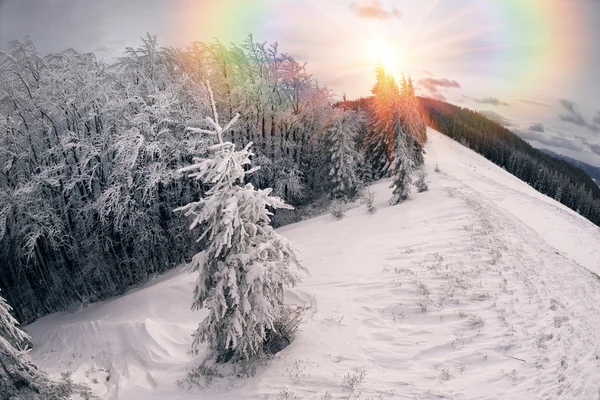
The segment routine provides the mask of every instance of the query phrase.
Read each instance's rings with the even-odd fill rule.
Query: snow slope
[[[600,278],[594,273],[600,273],[600,229],[553,200],[542,195],[478,155],[431,129],[426,158],[431,191],[411,194],[413,199],[394,207],[386,206],[391,194],[387,181],[373,185],[379,212],[369,216],[363,206],[350,210],[344,220],[336,221],[326,215],[279,229],[301,252],[311,275],[287,295],[288,301],[310,306],[296,341],[250,379],[217,379],[204,389],[183,390],[174,383],[199,359],[188,353],[192,333],[204,313],[189,311],[194,276],[177,270],[123,296],[75,312],[49,315],[26,328],[37,345],[32,355],[52,375],[69,368],[75,380],[88,383],[102,399],[397,399],[596,399],[600,397]],[[433,172],[437,162],[442,172]]]

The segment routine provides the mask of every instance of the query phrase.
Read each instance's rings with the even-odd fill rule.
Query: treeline
[[[408,197],[412,174],[422,163],[421,149],[427,135],[410,78],[398,83],[378,65],[373,106],[354,112],[347,101],[335,105],[329,89],[321,85],[306,71],[306,67],[280,51],[277,44],[257,43],[250,35],[241,45],[195,42],[185,49],[160,48],[155,37],[148,35],[138,48],[127,48],[122,57],[110,65],[96,59],[93,54],[79,54],[72,50],[41,56],[29,40],[13,43],[10,52],[0,52],[0,252],[0,289],[20,322],[28,323],[45,314],[65,309],[76,303],[88,303],[119,294],[130,287],[189,259],[200,249],[182,216],[172,212],[176,208],[197,200],[211,185],[183,177],[177,170],[210,153],[211,138],[200,132],[208,127],[205,117],[212,114],[207,82],[211,84],[220,118],[227,120],[240,113],[239,122],[223,133],[223,139],[241,148],[252,142],[252,163],[261,167],[248,178],[255,188],[272,188],[274,193],[296,208],[326,197],[342,203],[355,200],[364,182],[393,175],[397,202]]]
[[[337,119],[349,120],[349,110],[340,118],[328,89],[318,84],[301,63],[279,50],[277,44],[256,43],[250,36],[242,45],[196,42],[184,49],[160,48],[155,38],[148,35],[137,49],[130,48],[111,66],[97,60],[93,54],[79,54],[71,50],[45,56],[38,53],[30,41],[14,42],[11,51],[0,53],[0,239],[0,289],[21,322],[30,322],[42,315],[122,293],[127,288],[184,261],[199,250],[184,218],[172,209],[197,200],[205,186],[176,172],[191,163],[193,157],[206,155],[210,140],[196,130],[206,128],[205,116],[211,115],[206,82],[210,80],[222,119],[241,113],[240,122],[224,133],[225,139],[241,146],[253,141],[254,163],[262,167],[250,178],[257,188],[273,187],[274,193],[296,206],[308,203],[330,190],[325,166],[329,159],[322,135]]]
[[[421,106],[428,119],[428,124],[443,133],[467,146],[525,182],[538,191],[556,200],[575,211],[595,224],[600,226],[600,189],[585,172],[563,161],[551,157],[536,149],[512,132],[499,124],[474,111],[429,98],[419,98]]]

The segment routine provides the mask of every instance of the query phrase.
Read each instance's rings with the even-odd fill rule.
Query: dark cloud
[[[528,128],[528,130],[534,132],[538,132],[542,133],[545,132],[545,128],[543,123],[539,122],[534,122],[536,123],[532,123]]]
[[[513,121],[512,121],[506,118],[494,111],[488,110],[486,111],[481,111],[480,113],[489,119],[502,125],[506,127],[514,126]]]
[[[598,143],[590,143],[588,139],[586,138],[580,138],[580,139],[590,150],[592,152],[597,155],[600,155],[600,144]]]
[[[362,18],[370,19],[374,19],[385,20],[394,18],[398,19],[402,19],[402,13],[395,7],[391,7],[389,10],[384,8],[379,0],[374,0],[370,3],[364,4],[351,3],[350,8],[353,13]]]
[[[534,100],[526,99],[518,99],[518,101],[524,103],[538,106],[543,107],[551,108],[551,105],[544,102]]]
[[[481,104],[487,104],[497,106],[511,106],[507,103],[502,101],[497,98],[491,97],[488,97],[480,99],[473,98],[474,101]]]
[[[588,147],[589,147],[591,151],[597,155],[600,155],[600,145],[598,144],[592,144],[588,143]]]
[[[461,87],[460,83],[455,80],[451,80],[446,78],[436,78],[431,77],[427,78],[423,78],[416,81],[416,84],[425,90],[429,96],[436,99],[445,101],[446,98],[440,89],[446,89],[459,88]]]
[[[565,99],[560,99],[560,103],[563,108],[566,112],[559,115],[558,118],[566,122],[576,125],[580,127],[584,127],[594,132],[600,132],[600,127],[595,118],[593,123],[588,122],[584,116],[578,111],[575,103],[569,100]]]
[[[581,148],[577,147],[574,141],[570,140],[560,137],[553,136],[533,131],[516,128],[511,130],[526,141],[533,141],[549,146],[557,148],[561,148],[579,152],[581,151]]]
[[[592,121],[592,125],[593,124],[596,126],[600,126],[600,111],[598,111],[594,117]]]
[[[455,80],[451,80],[446,78],[423,78],[418,80],[418,83],[423,86],[429,88],[443,87],[446,88],[459,88],[461,87],[460,83]]]
[[[559,115],[559,118],[564,121],[572,123],[579,126],[583,127],[587,125],[587,123],[583,117],[576,109],[576,104],[573,102],[565,99],[561,99],[560,102],[562,106],[568,113]]]

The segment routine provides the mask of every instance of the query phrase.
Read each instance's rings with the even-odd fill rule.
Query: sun
[[[398,72],[401,68],[401,64],[400,55],[398,51],[390,46],[386,44],[380,44],[375,46],[375,61],[380,62],[385,68],[388,72],[393,74]]]

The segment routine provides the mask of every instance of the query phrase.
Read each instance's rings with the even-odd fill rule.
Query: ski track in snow
[[[205,314],[189,311],[194,277],[178,269],[121,297],[95,304],[77,312],[52,314],[26,327],[36,345],[31,355],[51,374],[72,369],[74,380],[87,383],[103,399],[461,399],[600,399],[600,277],[600,230],[582,217],[544,196],[490,162],[439,133],[429,130],[426,159],[431,191],[411,194],[413,199],[392,208],[386,204],[391,196],[388,180],[372,185],[379,210],[370,216],[362,206],[350,210],[341,222],[326,215],[279,229],[300,251],[311,275],[287,294],[287,301],[310,306],[295,341],[253,377],[238,380],[218,379],[203,389],[182,390],[174,383],[203,356],[190,355],[191,334]],[[442,172],[432,171],[437,162]]]

